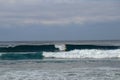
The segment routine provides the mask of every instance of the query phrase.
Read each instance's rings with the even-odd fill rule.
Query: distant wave
[[[55,45],[17,45],[19,46],[14,46],[4,47],[0,47],[0,52],[35,52],[48,51],[54,51],[59,50],[53,46]]]
[[[37,52],[48,51],[55,52],[53,51],[58,51],[62,50],[69,51],[76,49],[101,49],[106,50],[104,49],[108,50],[119,49],[120,47],[118,46],[113,46],[103,45],[105,46],[101,45],[80,45],[66,44],[58,45],[54,44],[56,45],[20,45],[14,46],[0,47],[0,52]]]
[[[92,50],[88,49],[83,49],[81,50],[75,50],[64,52],[43,52],[43,56],[47,58],[120,58],[120,49],[112,50],[104,50],[90,49]]]
[[[76,49],[100,49],[103,50],[101,49],[106,50],[115,49],[119,49],[120,47],[118,46],[105,45],[75,45],[67,44],[66,47],[67,52],[68,51]]]

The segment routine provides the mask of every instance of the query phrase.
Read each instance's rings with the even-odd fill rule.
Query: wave
[[[58,44],[60,45],[56,44],[54,45],[20,45],[14,46],[0,47],[0,52],[36,52],[49,51],[49,52],[52,51],[50,52],[59,51],[70,51],[76,49],[95,49],[108,50],[119,49],[120,47],[120,46],[116,46],[104,45],[105,46],[99,45],[80,45],[66,44]]]
[[[118,46],[106,45],[76,45],[66,44],[66,50],[68,51],[76,49],[97,49],[106,50],[110,50],[113,49],[111,50],[115,49],[119,49],[120,47]]]
[[[65,51],[59,52],[61,51],[53,52],[9,52],[5,53],[4,51],[4,53],[0,53],[0,59],[3,60],[15,60],[30,59],[37,59],[52,58],[62,58],[66,59],[79,58],[77,59],[84,58],[94,58],[98,59],[105,58],[120,58],[120,49],[111,50],[107,50],[93,49],[84,49],[80,50],[77,49],[69,51]]]
[[[0,47],[0,52],[35,52],[48,51],[54,51],[59,50],[53,46],[55,45],[17,45],[19,46],[14,46],[4,47]]]
[[[96,59],[101,58],[120,58],[120,49],[112,50],[105,50],[91,49],[92,50],[88,49],[85,49],[81,50],[75,50],[63,52],[43,52],[43,56],[47,58],[98,58]]]

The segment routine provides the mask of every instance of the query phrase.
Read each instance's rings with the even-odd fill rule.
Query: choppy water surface
[[[120,80],[120,60],[118,59],[107,59],[101,60],[103,59],[98,60],[94,59],[66,59],[68,60],[62,59],[45,59],[43,60],[22,60],[14,61],[16,60],[10,61],[6,60],[4,61],[0,61],[0,79],[3,80]]]

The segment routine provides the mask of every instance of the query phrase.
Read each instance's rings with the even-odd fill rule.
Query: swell
[[[48,51],[52,51],[59,50],[55,48],[54,45],[17,45],[19,46],[9,47],[2,47],[0,48],[0,52],[35,52]]]
[[[119,46],[115,46],[105,45],[74,45],[68,44],[67,43],[66,48],[67,46],[66,51],[68,51],[76,49],[96,49],[105,50],[118,49],[120,48]]]
[[[65,51],[68,51],[76,49],[97,49],[108,50],[119,49],[120,47],[120,46],[115,46],[101,45],[79,45],[67,44],[63,44],[66,46],[61,45],[63,46],[59,45],[61,46],[60,49],[58,47],[57,49],[55,45],[23,45],[11,46],[7,47],[9,46],[5,47],[0,47],[0,52],[35,52],[50,51],[52,52],[57,51],[61,51],[59,50],[63,48],[61,47],[65,47]]]

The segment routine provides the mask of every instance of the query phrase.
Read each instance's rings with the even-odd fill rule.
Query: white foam
[[[65,44],[55,44],[55,48],[57,48],[61,51],[64,51],[66,48]]]
[[[86,49],[82,50],[74,50],[66,52],[65,51],[63,52],[43,52],[43,56],[46,57],[59,58],[120,58],[120,49],[112,50],[99,50],[95,49],[87,50],[89,49]]]

